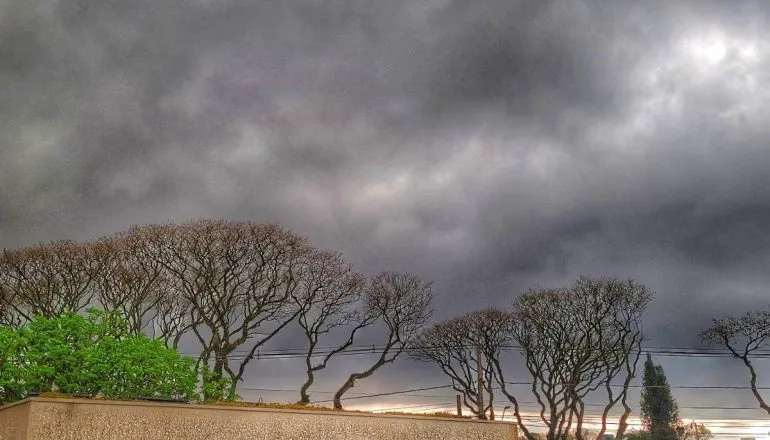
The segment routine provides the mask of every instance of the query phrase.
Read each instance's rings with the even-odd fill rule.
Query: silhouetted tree
[[[5,320],[20,322],[29,321],[37,315],[49,318],[69,312],[85,311],[96,294],[96,282],[104,267],[104,254],[99,254],[99,249],[87,244],[64,240],[13,250],[3,250],[0,256],[0,300],[4,303],[2,308],[6,316]]]
[[[415,359],[436,364],[452,381],[453,389],[461,394],[463,405],[470,410],[472,414],[486,418],[485,413],[492,408],[492,397],[494,393],[494,380],[495,362],[499,360],[501,347],[509,340],[510,314],[499,309],[488,309],[474,312],[436,324],[422,332],[415,342],[410,356]],[[482,355],[482,373],[484,380],[484,390],[489,399],[484,402],[479,400],[477,381],[478,374],[477,363],[477,347],[479,347]]]
[[[225,221],[203,220],[176,225],[172,224],[135,227],[128,232],[145,237],[140,242],[144,255],[163,267],[167,280],[167,286],[178,298],[162,303],[162,307],[171,306],[168,310],[189,309],[189,327],[203,348],[198,362],[207,364],[213,359],[212,374],[214,379],[227,374],[234,386],[242,379],[247,364],[255,357],[257,350],[297,317],[299,310],[294,300],[302,270],[313,250],[305,239],[275,225]],[[246,353],[235,362],[230,356],[238,348]],[[171,319],[171,325],[179,324]]]
[[[316,372],[325,369],[332,357],[346,350],[353,344],[358,331],[373,324],[380,315],[376,310],[364,307],[360,300],[367,280],[360,275],[353,272],[351,265],[344,261],[339,254],[319,251],[310,259],[311,263],[306,266],[300,279],[298,294],[293,297],[300,312],[297,319],[308,342],[305,358],[306,378],[300,389],[300,404],[310,404],[309,389],[314,382]],[[334,331],[347,329],[347,334],[343,342],[327,350],[320,355],[320,361],[314,362],[320,340]]]
[[[641,398],[641,412],[643,424],[651,436],[652,440],[673,440],[677,439],[676,425],[679,420],[678,413],[678,405],[673,397],[662,366],[654,364],[649,352],[644,366],[643,387]]]
[[[3,276],[2,262],[0,262],[0,325],[13,328],[17,328],[24,324],[25,320],[23,316],[18,311],[18,304],[19,300],[18,295],[1,280]]]
[[[364,296],[364,307],[375,315],[385,331],[387,339],[376,361],[366,370],[351,374],[334,396],[333,400],[335,409],[342,409],[341,400],[344,394],[354,386],[356,381],[369,377],[381,367],[396,360],[415,340],[431,314],[430,304],[433,296],[431,283],[423,281],[420,277],[408,273],[388,272],[383,272],[369,280]]]
[[[759,392],[757,386],[757,373],[752,361],[753,354],[764,347],[770,338],[770,312],[762,311],[758,312],[749,312],[740,317],[730,317],[714,320],[712,327],[700,333],[704,341],[721,345],[727,348],[734,357],[741,360],[749,371],[750,379],[750,388],[760,407],[770,415],[770,407]]]
[[[636,370],[639,349],[642,339],[641,317],[653,295],[645,286],[629,280],[582,277],[569,287],[553,289],[541,288],[532,290],[518,297],[512,309],[511,330],[512,341],[519,346],[532,380],[531,389],[540,408],[539,417],[546,427],[548,440],[561,439],[574,429],[577,440],[582,440],[584,431],[585,398],[603,386],[607,394],[607,403],[603,411],[600,433],[606,432],[607,414],[618,402],[622,402],[624,411],[618,431],[620,438],[627,426],[626,422],[630,409],[626,402],[628,388]],[[518,411],[518,401],[507,388],[503,370],[499,365],[496,370],[500,391],[513,403],[514,411]],[[625,378],[617,394],[610,384],[612,379]],[[526,427],[520,422],[521,430],[528,436]]]
[[[97,289],[96,299],[105,311],[117,311],[121,313],[132,332],[137,335],[147,326],[158,312],[158,305],[167,291],[163,268],[156,260],[146,257],[142,252],[142,236],[138,234],[121,233],[87,244],[97,250],[98,254],[103,256],[103,269],[95,281]]]
[[[599,430],[596,434],[596,438],[603,438],[607,430],[607,420],[610,412],[619,402],[623,408],[614,437],[619,439],[623,437],[628,426],[628,419],[631,413],[631,408],[627,401],[629,387],[636,373],[641,353],[641,345],[644,340],[642,321],[642,316],[653,295],[644,285],[628,280],[622,280],[611,278],[597,278],[581,277],[570,288],[580,300],[575,303],[584,305],[578,310],[588,314],[600,311],[605,303],[610,305],[610,310],[598,327],[598,340],[605,340],[600,344],[603,348],[604,388],[608,398],[602,410]],[[615,379],[623,380],[619,387],[611,383]],[[581,401],[580,406],[582,412],[583,405]]]

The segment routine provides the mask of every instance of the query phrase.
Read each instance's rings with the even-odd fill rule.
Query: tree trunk
[[[495,420],[494,403],[494,398],[493,394],[492,387],[490,386],[487,391],[487,392],[489,396],[489,420]]]
[[[215,359],[213,371],[217,377],[217,378],[221,378],[223,376],[224,364],[223,358],[219,353],[215,354]]]
[[[388,359],[387,357],[393,345],[390,342],[389,345],[384,348],[379,358],[370,368],[363,372],[359,373],[352,373],[343,385],[335,394],[333,400],[335,409],[342,409],[341,398],[346,392],[354,386],[356,380],[364,379],[369,377],[375,373],[378,369],[387,364],[394,362],[403,349],[401,346],[396,353]]]
[[[513,405],[513,413],[519,428],[527,440],[534,440],[535,436],[530,432],[524,423],[520,411],[519,401],[511,394],[507,391],[505,379],[501,366],[497,358],[493,358],[492,361],[494,367],[497,374],[496,377],[502,393]]]
[[[356,377],[360,375],[354,373],[350,375],[346,382],[343,385],[335,394],[333,400],[334,409],[340,410],[344,408],[341,403],[341,399],[344,394],[345,393],[354,386],[355,380],[362,378],[363,377]]]
[[[618,440],[624,437],[625,432],[628,427],[627,421],[631,413],[631,409],[627,404],[624,396],[622,403],[624,407],[624,411],[619,419],[618,426],[615,437]]]
[[[306,405],[310,403],[310,397],[308,393],[308,390],[314,381],[314,369],[311,362],[311,351],[306,358],[306,368],[307,378],[301,388],[300,393],[301,398],[299,402],[301,404]]]
[[[750,383],[752,393],[757,401],[761,409],[765,411],[770,415],[770,406],[768,406],[759,392],[757,388],[757,375],[753,366],[751,362],[747,356],[740,357],[749,370],[751,378]]]

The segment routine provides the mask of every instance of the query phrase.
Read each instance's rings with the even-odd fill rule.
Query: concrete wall
[[[26,440],[28,422],[29,402],[22,401],[4,406],[0,409],[0,440]]]
[[[95,439],[112,440],[203,440],[215,439],[238,440],[499,440],[512,440],[516,438],[514,425],[507,423],[411,416],[395,416],[333,412],[281,410],[144,402],[97,401],[80,399],[47,399],[35,398],[13,408],[26,408],[29,414],[14,413],[18,420],[29,419],[26,437],[15,431],[6,440],[46,440],[50,439],[75,440]],[[0,409],[0,421],[4,416],[5,409]]]

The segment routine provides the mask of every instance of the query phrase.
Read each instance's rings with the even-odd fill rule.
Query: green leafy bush
[[[235,393],[234,381],[229,378],[223,377],[210,370],[207,364],[203,364],[201,371],[202,381],[202,391],[201,400],[208,402],[231,402],[239,400],[241,397]]]
[[[0,402],[9,402],[23,398],[33,392],[58,392],[68,394],[85,394],[107,398],[126,399],[141,397],[180,398],[196,398],[197,373],[193,359],[180,356],[176,351],[166,348],[161,341],[151,339],[143,334],[130,334],[124,320],[117,314],[90,310],[86,317],[75,314],[67,314],[50,319],[38,317],[19,329],[0,327]]]

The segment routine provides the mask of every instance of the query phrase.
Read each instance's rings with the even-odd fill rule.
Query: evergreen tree
[[[674,440],[678,438],[675,427],[678,420],[678,406],[671,394],[671,390],[662,367],[654,364],[648,352],[644,368],[643,387],[641,398],[642,420],[652,440]]]

